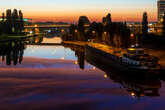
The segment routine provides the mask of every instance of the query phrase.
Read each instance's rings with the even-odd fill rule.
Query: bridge
[[[60,32],[69,32],[69,27],[72,25],[68,24],[59,24],[45,25],[40,25],[34,24],[36,25],[26,25],[25,28],[25,32],[30,33],[43,33],[50,34],[48,33],[55,34],[58,36],[59,36],[63,33]]]
[[[54,24],[46,25],[48,24],[43,25],[45,24],[39,25],[35,24],[33,25],[26,25],[25,28],[25,32],[30,33],[43,33],[50,34],[48,33],[53,34],[57,35],[55,36],[60,36],[64,33],[66,32],[67,34],[69,31],[69,27],[70,29],[71,24]],[[84,27],[88,28],[90,26],[88,25],[84,25]]]
[[[72,25],[68,24],[59,24],[45,25],[40,25],[34,24],[36,25],[28,25],[24,27],[27,28],[68,28]]]

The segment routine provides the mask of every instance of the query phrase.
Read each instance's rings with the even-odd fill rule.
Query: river
[[[7,110],[51,110],[51,109],[58,110],[129,110],[164,110],[165,106],[164,104],[165,100],[165,83],[163,77],[147,78],[135,78],[125,75],[125,73],[118,73],[114,72],[113,68],[107,67],[99,62],[87,58],[84,47],[73,46],[69,45],[42,45],[42,43],[60,43],[61,41],[58,37],[50,38],[42,37],[44,38],[34,38],[27,42],[9,43],[5,43],[0,45],[0,54],[1,58],[0,63],[0,104],[0,110]]]

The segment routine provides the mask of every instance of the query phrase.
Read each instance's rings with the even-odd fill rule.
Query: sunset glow
[[[141,21],[143,12],[146,11],[148,12],[150,22],[151,21],[156,21],[157,19],[157,7],[156,0],[146,0],[148,1],[140,0],[136,1],[130,0],[91,0],[63,0],[35,0],[6,0],[1,3],[1,12],[5,11],[7,9],[13,9],[18,7],[24,12],[24,16],[27,18],[32,18],[34,22],[35,21],[57,21],[75,22],[77,21],[79,16],[83,15],[88,16],[91,21],[101,21],[103,16],[110,12],[112,15],[112,20],[115,21]]]

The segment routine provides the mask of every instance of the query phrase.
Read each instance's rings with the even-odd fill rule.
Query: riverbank
[[[0,42],[6,42],[16,40],[23,40],[29,37],[26,36],[24,35],[15,36],[1,35],[0,36]]]
[[[18,41],[25,40],[29,38],[39,36],[37,35],[14,35],[16,36],[12,35],[14,36],[9,35],[11,36],[5,35],[0,35],[0,43],[3,42],[1,43],[13,41]]]
[[[86,42],[78,41],[74,42],[76,41],[65,41],[62,43],[67,44],[68,44],[80,46],[85,46],[89,44],[90,45],[91,45],[95,48],[97,48],[102,49],[100,50],[109,54],[112,54],[112,48],[114,50],[112,46],[110,46],[98,43],[92,43],[94,44]],[[156,48],[150,49],[152,48],[145,48],[149,54],[153,55],[159,58],[160,59],[160,63],[163,67],[164,69],[165,67],[165,53],[164,49],[159,49],[159,50]],[[118,50],[121,51],[119,50],[125,51],[123,49]]]
[[[61,43],[66,44],[74,45],[81,46],[85,46],[89,43],[88,42],[80,41],[64,41]]]

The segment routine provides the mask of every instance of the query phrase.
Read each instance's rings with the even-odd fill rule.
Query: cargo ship
[[[159,58],[151,55],[147,53],[145,53],[145,49],[136,47],[126,48],[128,49],[115,48],[111,46],[105,45],[103,44],[90,42],[86,47],[86,54],[93,59],[99,60],[106,65],[110,66],[111,67],[120,71],[127,72],[157,72],[162,69],[159,63]]]

